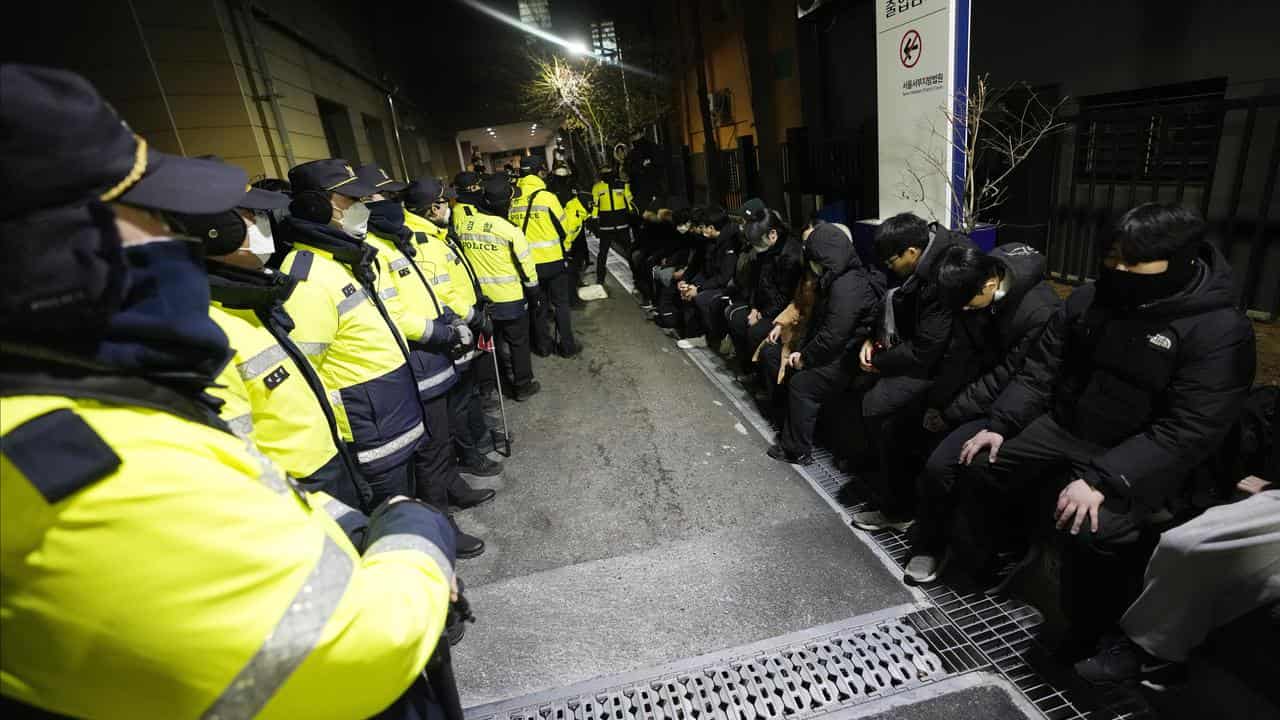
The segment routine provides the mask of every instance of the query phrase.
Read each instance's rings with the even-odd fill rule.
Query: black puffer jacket
[[[925,379],[931,378],[949,345],[953,314],[941,301],[934,278],[935,264],[948,247],[955,245],[973,245],[968,237],[960,233],[951,231],[934,223],[930,227],[930,241],[913,274],[886,298],[886,303],[892,302],[898,342],[873,355],[872,363],[883,376],[907,376]],[[883,335],[885,328],[885,313],[882,307],[877,328]]]
[[[991,254],[1003,267],[1002,285],[1007,289],[1004,296],[984,310],[962,313],[954,320],[951,347],[947,362],[934,383],[936,407],[944,408],[943,417],[949,425],[954,426],[986,415],[998,396],[1022,367],[1027,354],[1039,339],[1047,321],[1061,305],[1061,300],[1050,285],[1043,280],[1047,259],[1032,247],[1017,242],[995,247]]]
[[[696,275],[691,279],[691,284],[696,285],[700,291],[720,290],[730,286],[736,271],[738,255],[742,241],[741,231],[737,223],[729,222],[717,238],[708,242]]]
[[[804,270],[803,251],[799,237],[780,239],[766,251],[758,253],[746,302],[751,308],[756,310],[767,320],[774,318],[786,308],[794,295]]]
[[[1255,342],[1252,324],[1235,306],[1231,271],[1222,255],[1206,242],[1198,255],[1199,273],[1183,292],[1129,311],[1094,304],[1095,288],[1089,285],[1076,291],[1050,320],[1020,372],[992,408],[990,429],[1009,438],[1045,411],[1073,434],[1108,449],[1093,457],[1084,479],[1107,495],[1123,497],[1150,509],[1165,507],[1182,492],[1188,473],[1213,452],[1237,417],[1249,391],[1255,372]]]
[[[824,269],[818,279],[814,304],[805,339],[799,346],[804,368],[813,368],[840,360],[858,329],[868,327],[884,289],[877,275],[867,272],[861,263],[849,237],[835,225],[821,225],[810,234],[805,251],[805,260],[818,263]]]

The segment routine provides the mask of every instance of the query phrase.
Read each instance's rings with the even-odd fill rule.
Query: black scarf
[[[289,299],[298,281],[285,273],[255,271],[211,261],[207,265],[211,298],[227,308],[254,311],[261,319],[287,334],[294,329],[295,323],[284,307],[284,303]]]
[[[398,202],[390,200],[365,203],[370,211],[369,226],[381,236],[392,240],[398,249],[408,257],[415,257],[417,252],[412,243],[413,231],[405,225],[405,216],[404,207]]]

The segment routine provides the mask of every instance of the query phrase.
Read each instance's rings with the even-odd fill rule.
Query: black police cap
[[[480,186],[482,181],[481,175],[477,172],[465,171],[457,174],[454,179],[454,185],[458,190],[463,191]]]
[[[35,66],[4,64],[0,69],[0,152],[4,159],[0,176],[6,190],[0,201],[0,217],[14,217],[39,208],[53,207],[92,198],[102,202],[119,202],[170,212],[209,213],[231,209],[243,195],[248,180],[244,170],[219,162],[175,156],[152,149],[142,137],[136,135],[85,79],[71,72]]]
[[[331,192],[354,198],[366,197],[379,191],[375,186],[357,176],[353,168],[346,160],[338,157],[307,162],[294,167],[289,172],[289,180],[295,192],[312,191]]]
[[[427,177],[415,181],[409,184],[401,197],[407,206],[417,208],[424,208],[434,203],[454,198],[458,195],[453,188],[445,185],[433,177]]]
[[[536,172],[546,167],[545,159],[536,155],[523,156],[520,162],[520,170],[527,171]]]
[[[373,185],[378,193],[395,192],[400,192],[406,189],[408,185],[389,176],[384,169],[371,162],[356,169],[356,174],[363,182]]]

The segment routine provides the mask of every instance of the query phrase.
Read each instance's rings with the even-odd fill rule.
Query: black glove
[[[525,286],[524,290],[525,296],[531,307],[540,305],[545,299],[545,293],[540,285]]]
[[[493,325],[487,307],[477,306],[474,315],[469,325],[471,329],[476,336],[492,336],[493,332]]]

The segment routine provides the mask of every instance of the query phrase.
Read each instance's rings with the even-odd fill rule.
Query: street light
[[[590,54],[590,50],[582,41],[569,41],[566,47],[571,54],[575,56],[581,56]]]

